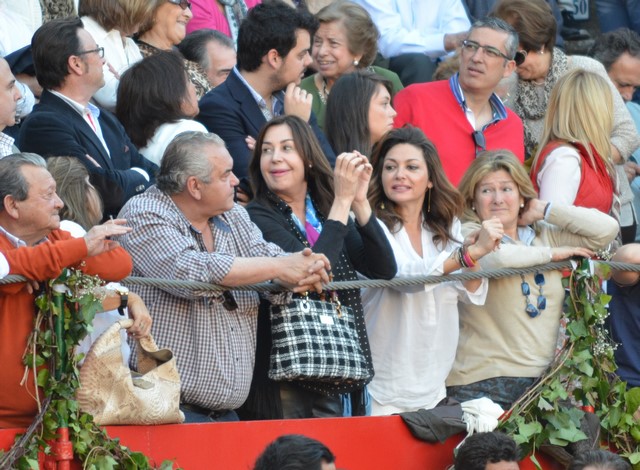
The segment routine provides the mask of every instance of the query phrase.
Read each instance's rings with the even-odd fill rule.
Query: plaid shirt
[[[256,333],[259,298],[256,292],[232,291],[239,308],[232,311],[225,310],[221,294],[180,289],[135,286],[133,290],[141,296],[153,317],[152,335],[159,346],[172,349],[176,356],[182,383],[181,401],[213,410],[235,409],[245,401],[251,384],[255,355]],[[135,276],[198,281],[219,284],[230,270],[235,257],[280,256],[284,253],[277,245],[265,242],[260,231],[250,220],[245,210],[237,204],[229,211],[210,219],[210,225],[214,238],[215,252],[207,252],[201,232],[193,227],[171,198],[153,186],[144,193],[131,199],[122,210],[119,217],[126,218],[133,231],[120,238],[120,242],[133,258]],[[287,303],[291,297],[287,293],[269,296],[274,303]],[[134,348],[133,361],[137,360]]]
[[[14,139],[8,135],[0,132],[0,158],[15,153],[16,149],[14,147]]]

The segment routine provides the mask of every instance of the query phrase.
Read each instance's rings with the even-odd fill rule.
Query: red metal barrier
[[[158,464],[167,459],[175,460],[176,465],[186,470],[250,470],[256,458],[268,443],[280,435],[292,433],[299,433],[318,439],[327,445],[337,457],[336,468],[347,470],[443,470],[452,464],[452,450],[461,440],[463,436],[455,436],[443,444],[428,444],[414,438],[398,416],[382,417],[260,421],[229,423],[191,424],[156,426],[116,426],[106,427],[110,436],[121,438],[121,443],[134,450],[143,452]],[[0,430],[0,448],[7,449],[12,445],[14,436],[19,430]],[[540,462],[545,470],[561,470],[561,465],[538,456]],[[522,470],[533,470],[534,466],[526,459],[521,464]]]

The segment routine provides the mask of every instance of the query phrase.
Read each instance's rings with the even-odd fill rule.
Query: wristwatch
[[[120,304],[117,309],[120,315],[126,316],[124,310],[128,305],[128,301],[129,289],[121,284],[116,282],[109,282],[104,288],[115,291],[120,297]]]

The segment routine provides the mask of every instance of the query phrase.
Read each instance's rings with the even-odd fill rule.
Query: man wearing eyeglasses
[[[104,49],[96,44],[79,19],[62,19],[48,22],[37,30],[32,41],[32,50],[37,79],[44,89],[39,103],[22,124],[18,140],[18,147],[23,151],[37,153],[43,156],[73,156],[79,158],[94,177],[108,182],[98,188],[105,204],[104,217],[116,215],[126,200],[134,195],[142,192],[153,182],[157,166],[139,154],[120,123],[112,114],[91,104],[90,99],[105,83],[103,72],[104,58]]]
[[[521,119],[504,105],[495,92],[500,81],[510,76],[516,67],[516,51],[518,44],[518,36],[511,26],[498,18],[488,18],[474,23],[467,38],[463,41],[460,53],[459,73],[452,76],[450,80],[411,85],[397,94],[393,103],[397,113],[394,124],[398,127],[409,124],[419,127],[436,146],[446,174],[450,181],[457,186],[466,170],[479,152],[494,149],[510,149],[522,162],[524,158],[524,146],[523,127]]]

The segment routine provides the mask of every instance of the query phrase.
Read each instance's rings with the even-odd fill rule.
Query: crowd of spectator
[[[0,427],[26,426],[36,411],[32,379],[22,388],[22,357],[31,325],[38,285],[71,265],[114,282],[131,275],[222,284],[229,290],[213,293],[138,285],[128,297],[133,335],[153,334],[157,344],[174,350],[182,382],[181,408],[189,422],[389,414],[435,407],[448,396],[464,401],[486,396],[507,410],[551,363],[562,328],[564,291],[559,270],[433,285],[340,290],[335,295],[354,312],[359,343],[375,375],[368,386],[306,381],[275,382],[269,378],[270,304],[286,304],[301,293],[317,299],[329,280],[377,279],[539,265],[622,245],[616,259],[638,262],[636,202],[640,201],[640,168],[632,155],[640,149],[640,105],[632,99],[640,81],[640,10],[628,0],[626,29],[605,30],[588,57],[566,54],[558,43],[554,0],[500,0],[485,3],[487,16],[470,15],[481,2],[437,0],[422,8],[408,1],[155,0],[45,0],[12,8],[13,0],[0,0],[0,25],[19,18],[14,37],[0,33],[0,239],[0,274],[23,274],[30,282],[0,286],[0,354],[7,369],[0,383]],[[623,379],[640,385],[640,317],[637,273],[615,272],[608,288],[613,295],[611,322]],[[107,326],[116,317],[124,286],[113,285],[96,322]],[[234,286],[268,281],[281,284],[279,293],[234,290]],[[447,78],[433,81],[432,74],[445,62]],[[608,1],[596,2],[604,24]],[[132,347],[131,364],[135,367],[138,352]],[[288,443],[275,441],[271,453]]]

